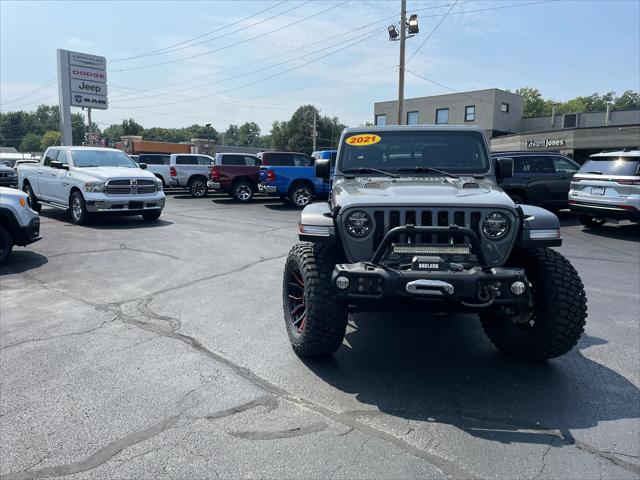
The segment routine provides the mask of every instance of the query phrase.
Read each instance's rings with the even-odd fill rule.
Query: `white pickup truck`
[[[69,210],[72,221],[76,224],[86,224],[92,215],[102,212],[133,215],[141,215],[147,221],[158,220],[165,203],[165,197],[161,181],[145,169],[145,164],[140,167],[123,152],[115,149],[103,148],[62,146],[48,148],[38,164],[23,164],[18,167],[18,185],[29,197],[30,207],[38,212],[42,204]]]

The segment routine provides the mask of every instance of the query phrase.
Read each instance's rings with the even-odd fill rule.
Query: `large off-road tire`
[[[331,274],[335,265],[341,261],[338,252],[334,246],[326,244],[300,243],[292,248],[286,260],[283,282],[283,307],[287,332],[294,351],[300,357],[324,356],[334,353],[341,345],[345,335],[348,316],[347,305],[339,300],[331,284]]]
[[[606,222],[606,218],[597,218],[587,214],[580,213],[578,216],[579,222],[586,227],[591,228],[598,228],[603,226]]]
[[[532,306],[528,317],[516,319],[496,315],[484,314],[480,316],[484,331],[495,346],[506,355],[525,361],[539,361],[560,356],[571,350],[577,343],[584,329],[587,312],[587,302],[583,284],[577,272],[570,262],[557,252],[547,247],[533,250],[522,250],[517,252],[508,263],[511,266],[523,268],[531,285]]]
[[[247,181],[241,180],[233,185],[232,191],[232,195],[235,200],[242,203],[246,203],[252,200],[254,193],[254,185]]]
[[[25,192],[29,197],[28,201],[29,203],[29,207],[33,210],[37,212],[40,212],[42,207],[40,203],[39,203],[35,194],[32,188],[29,183],[25,183],[23,187],[23,192]]]
[[[13,239],[11,235],[7,229],[0,225],[0,265],[7,263],[11,255],[13,246]]]
[[[69,214],[72,222],[77,225],[84,225],[88,223],[91,217],[90,213],[87,211],[85,201],[83,195],[78,191],[74,191],[71,196],[69,203]]]
[[[208,192],[207,181],[205,177],[195,176],[190,179],[188,183],[188,189],[191,195],[196,198],[200,198],[205,197]]]
[[[313,199],[313,192],[311,188],[307,185],[303,183],[299,183],[292,187],[289,193],[289,200],[292,206],[302,209],[311,203]]]

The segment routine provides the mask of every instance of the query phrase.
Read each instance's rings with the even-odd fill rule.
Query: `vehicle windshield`
[[[589,173],[607,175],[634,176],[639,174],[640,162],[636,157],[602,157],[598,158],[591,158],[581,167],[579,173]]]
[[[490,164],[482,134],[474,131],[380,131],[372,134],[353,133],[346,136],[340,152],[339,167],[341,171],[356,171],[360,169],[376,169],[388,172],[409,174],[422,173],[429,175],[450,173],[454,175],[463,174],[485,174],[489,172]],[[431,169],[442,171],[438,172]]]
[[[108,150],[73,150],[72,154],[74,165],[81,168],[90,167],[113,167],[138,168],[138,165],[128,156],[123,152]]]

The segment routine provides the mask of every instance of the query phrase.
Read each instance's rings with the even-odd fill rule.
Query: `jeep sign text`
[[[87,81],[75,79],[71,79],[71,91],[73,92],[82,93],[105,96],[107,95],[107,85],[102,83],[98,83]]]

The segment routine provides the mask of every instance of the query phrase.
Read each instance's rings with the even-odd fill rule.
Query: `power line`
[[[54,77],[38,87],[28,92],[23,95],[12,100],[0,103],[0,105],[4,105],[16,102],[32,95],[36,94],[52,85],[56,80],[58,76],[54,76]]]
[[[177,59],[159,63],[116,70],[121,72],[126,71],[139,70],[183,62],[195,58],[214,53],[237,46],[282,30],[294,25],[310,19],[327,12],[347,3],[348,0],[346,0],[324,10],[295,21],[265,33],[215,49],[205,52]],[[312,0],[308,0],[307,2],[303,3],[270,18],[282,15],[307,4]],[[236,31],[245,30],[248,27],[244,27]],[[264,19],[261,23],[269,19]]]
[[[482,103],[485,103],[493,106],[494,104],[478,97],[475,97],[464,92],[459,91],[448,86],[414,72],[405,68],[406,72],[411,74],[428,82],[436,85],[455,93],[464,95],[469,98],[473,99]]]
[[[232,26],[234,24],[228,24],[228,25],[221,27],[184,41],[159,49],[150,51],[145,53],[123,58],[117,58],[109,61],[111,63],[115,63],[145,57],[158,55],[164,53],[169,53],[180,49],[173,50],[174,48],[210,35],[224,30]],[[263,13],[273,9],[287,2],[289,0],[283,0],[276,4],[241,19],[237,23],[244,22]],[[206,42],[200,42],[195,44],[180,48],[187,48],[198,45]],[[208,42],[221,37],[214,37],[216,38],[207,40]]]
[[[420,50],[429,40],[435,33],[446,18],[452,10],[457,4],[457,0],[450,6],[448,11],[444,15],[433,29],[425,39],[418,47],[409,57],[405,62],[405,66]]]

